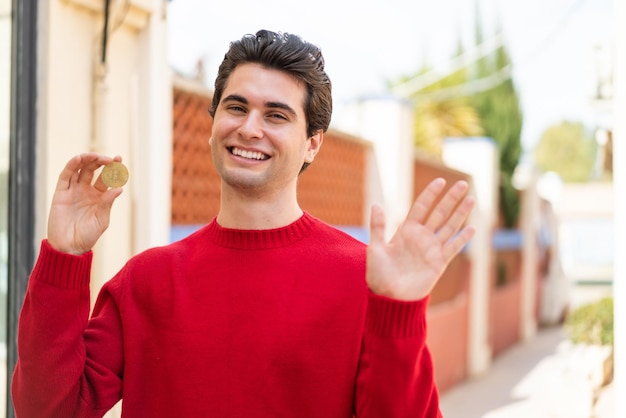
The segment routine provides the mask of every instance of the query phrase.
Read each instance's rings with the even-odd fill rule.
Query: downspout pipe
[[[107,54],[109,27],[110,7],[110,0],[104,0],[104,22],[101,40],[100,53],[94,63],[92,105],[92,125],[90,150],[96,152],[103,152],[105,137],[106,139],[106,101],[108,88],[107,83],[108,72],[107,61]]]
[[[108,28],[109,24],[110,8],[110,0],[105,0],[104,7],[104,24],[102,38],[102,48],[101,63],[106,63],[106,58],[108,39],[108,34],[109,30]]]

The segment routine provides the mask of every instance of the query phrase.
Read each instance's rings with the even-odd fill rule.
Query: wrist
[[[53,249],[58,252],[63,253],[70,255],[80,256],[90,251],[90,249],[85,250],[81,249],[74,248],[70,246],[60,243],[48,237],[46,240],[49,246]]]
[[[379,286],[370,286],[370,291],[376,295],[390,299],[405,302],[412,302],[421,300],[427,297],[430,293],[431,289],[413,285],[405,286],[394,285],[396,286],[385,285],[387,286],[377,285]]]

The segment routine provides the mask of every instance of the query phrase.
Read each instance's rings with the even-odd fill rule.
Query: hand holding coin
[[[114,202],[123,192],[122,186],[128,181],[128,170],[121,163],[121,157],[117,156],[113,158],[92,152],[74,156],[66,164],[60,174],[52,200],[48,220],[48,243],[58,251],[77,255],[90,251],[109,225],[112,206]],[[96,181],[93,180],[99,170]]]
[[[125,165],[120,162],[114,161],[104,166],[101,175],[102,180],[105,185],[110,188],[115,188],[124,186],[127,183],[129,175],[128,170]]]

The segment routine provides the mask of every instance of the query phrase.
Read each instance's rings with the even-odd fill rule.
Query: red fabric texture
[[[124,418],[195,417],[284,417],[349,418],[440,417],[432,360],[425,344],[427,299],[415,302],[401,302],[373,295],[365,284],[365,244],[305,213],[297,222],[283,228],[261,231],[244,231],[221,228],[215,220],[187,238],[167,246],[152,249],[133,257],[115,277],[104,285],[89,320],[89,278],[92,253],[76,256],[55,252],[44,239],[37,262],[32,272],[20,319],[18,334],[18,362],[13,377],[12,394],[17,418],[100,417],[121,398]]]

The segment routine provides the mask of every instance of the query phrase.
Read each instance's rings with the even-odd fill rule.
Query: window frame
[[[27,285],[28,278],[34,262],[36,253],[34,240],[35,218],[35,207],[37,96],[37,36],[38,0],[12,0],[11,17],[11,80],[9,149],[8,204],[8,246],[7,345],[7,373],[6,416],[11,418],[15,417],[11,397],[11,378],[17,359],[16,335],[18,319]]]

